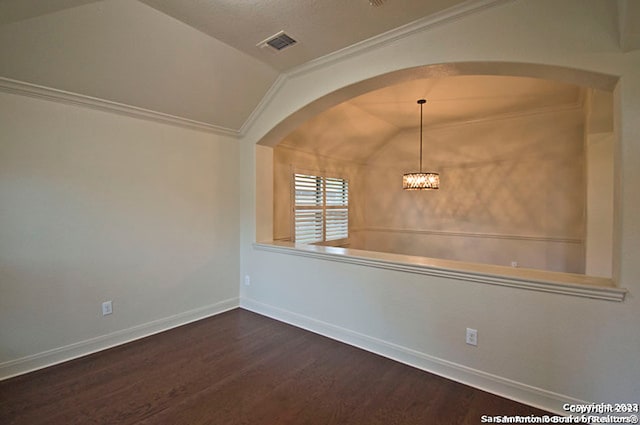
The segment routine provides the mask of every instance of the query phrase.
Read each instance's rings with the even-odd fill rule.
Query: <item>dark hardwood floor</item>
[[[189,424],[477,424],[482,415],[542,415],[546,412],[486,393],[244,310],[237,309],[220,315],[73,361],[0,382],[0,424]]]

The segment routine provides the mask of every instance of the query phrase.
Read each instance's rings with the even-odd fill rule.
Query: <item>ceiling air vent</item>
[[[276,34],[268,38],[257,44],[258,47],[268,47],[277,51],[280,51],[297,43],[297,41],[283,31],[281,31]]]

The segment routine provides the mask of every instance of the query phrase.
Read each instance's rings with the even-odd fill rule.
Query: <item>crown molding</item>
[[[257,119],[272,101],[286,81],[291,78],[308,73],[317,69],[328,66],[339,61],[354,57],[419,32],[425,31],[443,24],[449,23],[475,13],[494,7],[514,1],[515,0],[470,0],[434,14],[424,17],[407,24],[325,55],[319,58],[314,59],[281,74],[263,97],[257,106],[240,128],[239,134],[242,138],[247,134]]]
[[[240,128],[237,134],[241,137],[246,135],[257,119],[274,99],[276,94],[288,79],[287,74],[279,74],[274,82],[267,91],[260,101]]]
[[[53,101],[127,116],[236,138],[240,138],[246,135],[260,116],[267,108],[288,79],[363,53],[411,35],[461,18],[514,0],[470,0],[435,14],[425,17],[318,58],[280,74],[242,125],[238,130],[147,109],[112,101],[35,84],[0,76],[0,91]]]
[[[426,16],[404,25],[333,52],[321,57],[307,62],[288,71],[287,76],[292,77],[301,75],[350,57],[359,55],[371,50],[410,36],[463,18],[481,11],[514,1],[515,0],[467,0],[467,1],[434,14]]]
[[[431,132],[472,125],[530,117],[539,115],[581,111],[584,107],[583,95],[580,95],[577,101],[573,103],[546,106],[533,109],[501,113],[478,118],[459,120],[437,124],[425,125],[425,128]],[[365,160],[347,160],[329,155],[325,155],[298,147],[289,145],[284,140],[277,145],[278,149],[284,149],[295,152],[311,155],[315,157],[335,161],[340,161],[358,166],[367,167],[379,167],[379,165],[370,161],[377,151],[370,155]],[[390,141],[401,133],[416,130],[412,127],[403,127],[389,137],[379,149],[387,145]],[[376,117],[378,120],[383,118]]]
[[[490,115],[478,118],[460,120],[430,125],[425,125],[424,128],[432,131],[463,126],[515,119],[547,114],[555,114],[565,112],[574,112],[582,110],[582,100],[578,99],[576,102],[556,105],[545,106],[532,109],[517,111],[512,111]],[[404,130],[410,130],[413,128],[404,128]]]
[[[190,119],[107,100],[30,83],[4,77],[0,77],[0,91],[67,104],[128,116],[134,118],[142,119],[220,135],[238,138],[240,133],[236,130]]]

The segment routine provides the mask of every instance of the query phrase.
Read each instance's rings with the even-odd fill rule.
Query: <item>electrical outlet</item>
[[[102,303],[102,315],[104,316],[109,315],[113,313],[112,305],[112,301],[106,301]]]
[[[249,275],[245,275],[244,280],[245,287],[246,286],[250,286],[251,284],[251,280]]]
[[[512,261],[511,263],[511,267],[516,268],[520,267],[519,266],[519,263],[516,261]]]
[[[477,330],[475,329],[467,328],[466,331],[466,343],[470,345],[477,346],[478,344],[478,337]]]

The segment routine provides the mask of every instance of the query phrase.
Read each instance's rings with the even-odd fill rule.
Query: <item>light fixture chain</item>
[[[420,102],[420,173],[422,173],[423,152],[423,102]]]
[[[406,173],[403,176],[403,190],[416,190],[439,189],[439,183],[440,181],[438,173],[430,172],[427,173],[423,172],[423,105],[427,101],[424,99],[419,99],[417,102],[420,106],[420,172]]]

